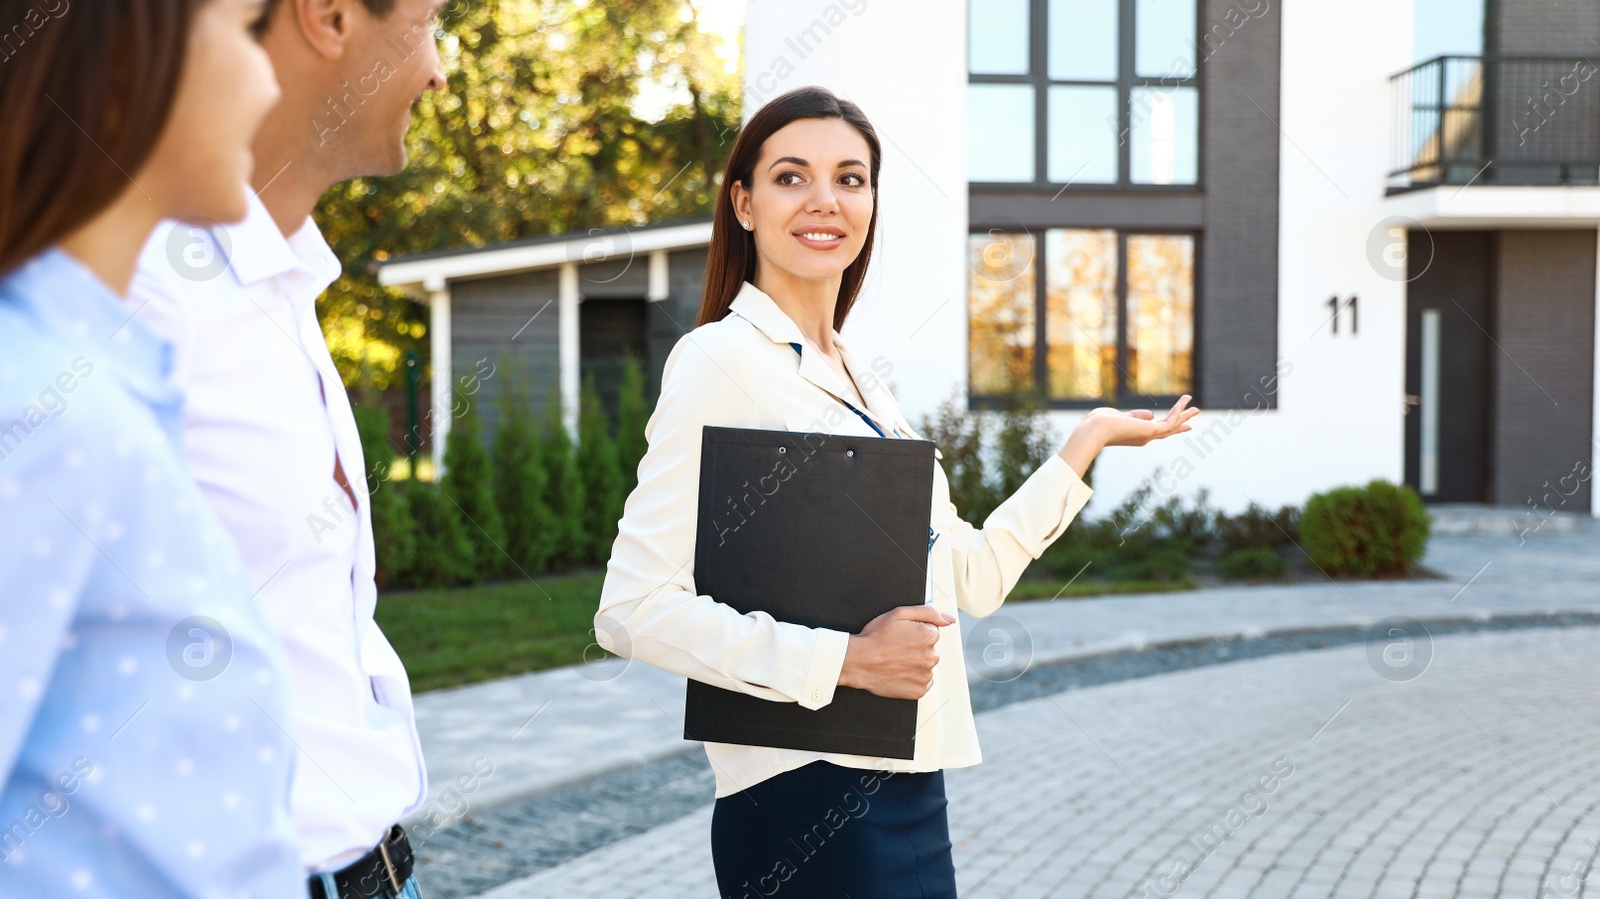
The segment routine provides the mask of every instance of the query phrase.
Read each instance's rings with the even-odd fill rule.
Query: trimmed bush
[[[462,530],[472,548],[471,560],[480,578],[496,574],[508,566],[501,550],[505,542],[504,527],[493,495],[491,463],[483,443],[481,418],[471,406],[455,421],[447,437],[443,460],[445,472],[439,486],[449,511],[462,517]]]
[[[941,461],[949,484],[950,499],[963,519],[974,524],[981,524],[999,503],[982,461],[982,449],[987,431],[982,416],[969,414],[961,409],[964,404],[959,398],[950,398],[941,403],[932,419],[925,418],[918,429],[921,436],[935,443],[943,457]]]
[[[507,373],[507,381],[499,399],[500,416],[491,453],[494,481],[494,493],[506,535],[505,548],[517,573],[531,576],[546,571],[557,546],[557,521],[546,501],[548,476],[542,461],[540,440],[524,394],[508,359],[502,367]]]
[[[1033,393],[1018,393],[1008,398],[1002,412],[996,440],[998,461],[998,469],[996,483],[997,499],[1002,502],[1018,490],[1021,486],[1061,445],[1044,415],[1044,404]]]
[[[1342,487],[1310,497],[1299,522],[1303,545],[1313,562],[1328,573],[1366,576],[1402,574],[1422,556],[1430,529],[1430,517],[1419,497],[1408,486],[1398,486],[1380,479],[1361,487]]]
[[[1175,581],[1181,580],[1189,574],[1190,558],[1184,547],[1171,540],[1153,540],[1129,541],[1112,555],[1105,573],[1115,580],[1142,580]]]
[[[545,406],[540,452],[546,475],[546,489],[545,502],[552,512],[555,538],[555,549],[551,563],[559,570],[582,564],[587,556],[590,542],[585,535],[584,485],[576,469],[574,448],[562,420],[560,395],[553,387]]]
[[[1299,510],[1292,506],[1284,506],[1274,513],[1252,502],[1245,511],[1236,516],[1218,515],[1216,522],[1216,534],[1226,551],[1262,548],[1271,549],[1297,542],[1299,538]]]
[[[586,381],[580,396],[578,429],[579,437],[575,460],[578,476],[583,485],[582,532],[587,541],[582,553],[586,561],[605,561],[609,556],[618,531],[624,497],[622,473],[619,464],[616,445],[609,432],[608,419],[592,375]]]
[[[390,585],[411,566],[415,548],[415,527],[405,495],[390,479],[393,457],[388,438],[390,423],[387,410],[371,401],[353,404],[353,408],[365,464],[376,559],[375,581],[380,590]]]
[[[405,572],[404,583],[409,586],[447,586],[477,582],[479,570],[475,562],[475,546],[465,533],[463,519],[460,513],[434,484],[412,480],[407,483],[406,495],[418,536],[411,566]]]
[[[1225,577],[1237,580],[1257,580],[1278,578],[1287,573],[1289,567],[1277,551],[1271,548],[1258,546],[1229,552],[1218,559],[1218,568]]]

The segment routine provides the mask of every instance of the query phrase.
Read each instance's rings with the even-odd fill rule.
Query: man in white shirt
[[[365,467],[350,404],[320,329],[314,301],[340,274],[340,264],[309,215],[319,197],[335,184],[354,176],[391,174],[403,168],[411,108],[423,92],[445,86],[434,35],[443,0],[269,0],[257,31],[276,68],[282,98],[254,141],[250,212],[237,226],[170,222],[157,229],[141,258],[135,284],[142,321],[173,344],[174,375],[185,390],[184,441],[193,477],[242,552],[269,623],[285,647],[292,671],[296,718],[279,723],[298,745],[292,806],[312,898],[420,896],[412,872],[411,849],[397,822],[423,804],[427,783],[406,672],[375,621],[375,564]]]

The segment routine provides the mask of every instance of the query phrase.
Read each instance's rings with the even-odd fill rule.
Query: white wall
[[[878,132],[884,151],[875,256],[864,288],[842,333],[857,354],[871,361],[912,421],[956,390],[965,377],[965,255],[967,219],[965,120],[965,0],[837,0],[833,2],[754,0],[748,6],[745,33],[745,116],[752,115],[758,105],[791,89],[815,83],[859,104]]]
[[[1149,448],[1108,450],[1097,467],[1091,514],[1101,514],[1163,465],[1168,473],[1156,489],[1186,495],[1207,486],[1216,505],[1237,510],[1252,499],[1270,505],[1302,502],[1314,490],[1381,477],[1398,482],[1403,476],[1404,285],[1370,257],[1371,236],[1390,213],[1383,197],[1391,128],[1389,76],[1408,67],[1411,51],[1410,2],[1290,0],[1283,9],[1282,106],[1271,112],[1280,125],[1279,352],[1284,362],[1277,412],[1202,412],[1193,434]],[[886,377],[913,423],[954,392],[966,390],[965,2],[873,0],[820,4],[757,0],[749,5],[746,29],[746,91],[757,102],[804,84],[819,83],[858,101],[883,135],[886,158],[881,192],[880,251],[869,286],[845,330],[854,345],[894,366]],[[1346,312],[1337,338],[1325,324],[1329,296],[1359,296],[1360,334],[1351,337]],[[798,35],[831,10],[840,23],[804,57],[797,50]],[[1052,413],[1052,422],[1063,439],[1081,414]],[[1211,428],[1209,443],[1194,439]]]

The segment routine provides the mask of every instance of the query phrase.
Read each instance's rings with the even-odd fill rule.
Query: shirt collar
[[[746,280],[728,310],[739,315],[770,339],[787,347],[798,343],[803,347],[798,359],[798,371],[801,376],[836,397],[849,402],[855,395],[818,353],[803,351],[813,348],[798,326],[769,295]],[[893,424],[897,412],[884,387],[866,382],[866,371],[840,336],[837,329],[832,329],[832,339],[847,368],[855,379],[870,412],[880,425]]]
[[[796,324],[768,294],[756,287],[746,280],[728,308],[749,321],[772,341],[783,343],[799,342],[805,345],[810,345]],[[835,345],[843,353],[846,346],[837,329],[832,329],[832,337]]]
[[[238,223],[219,226],[226,233],[229,264],[241,285],[250,286],[297,270],[306,274],[319,293],[339,277],[341,269],[340,263],[310,216],[296,232],[286,238],[260,198],[251,190],[246,217]]]
[[[133,393],[148,403],[176,445],[181,412],[182,391],[171,378],[173,349],[136,319],[138,308],[118,296],[75,257],[56,245],[37,255],[0,281],[0,293],[11,297],[40,320],[48,330],[60,336],[70,349],[83,351],[93,364],[110,363],[105,367]]]

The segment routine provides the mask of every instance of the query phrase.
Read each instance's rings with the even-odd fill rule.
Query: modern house
[[[982,411],[1019,383],[1045,395],[1060,437],[1093,406],[1162,407],[1188,392],[1205,411],[1191,434],[1150,448],[1109,451],[1095,470],[1098,509],[1145,482],[1163,496],[1206,489],[1222,508],[1303,502],[1310,492],[1378,477],[1412,484],[1428,502],[1488,503],[1535,523],[1552,510],[1600,514],[1600,493],[1589,484],[1597,460],[1597,254],[1600,226],[1600,5],[1539,0],[919,0],[837,0],[821,3],[749,3],[745,31],[745,110],[795,87],[819,83],[857,102],[873,120],[885,149],[878,248],[867,285],[845,328],[858,352],[875,363],[914,422],[949,397]],[[380,275],[432,299],[435,364],[459,377],[510,342],[574,397],[590,327],[647,336],[655,366],[693,318],[709,224],[639,229],[627,235],[639,265],[611,278],[615,262],[584,263],[584,247],[605,236],[396,259]],[[617,297],[644,302],[645,313],[600,311]],[[435,407],[450,408],[448,382],[435,385]],[[553,296],[555,305],[517,333]]]

